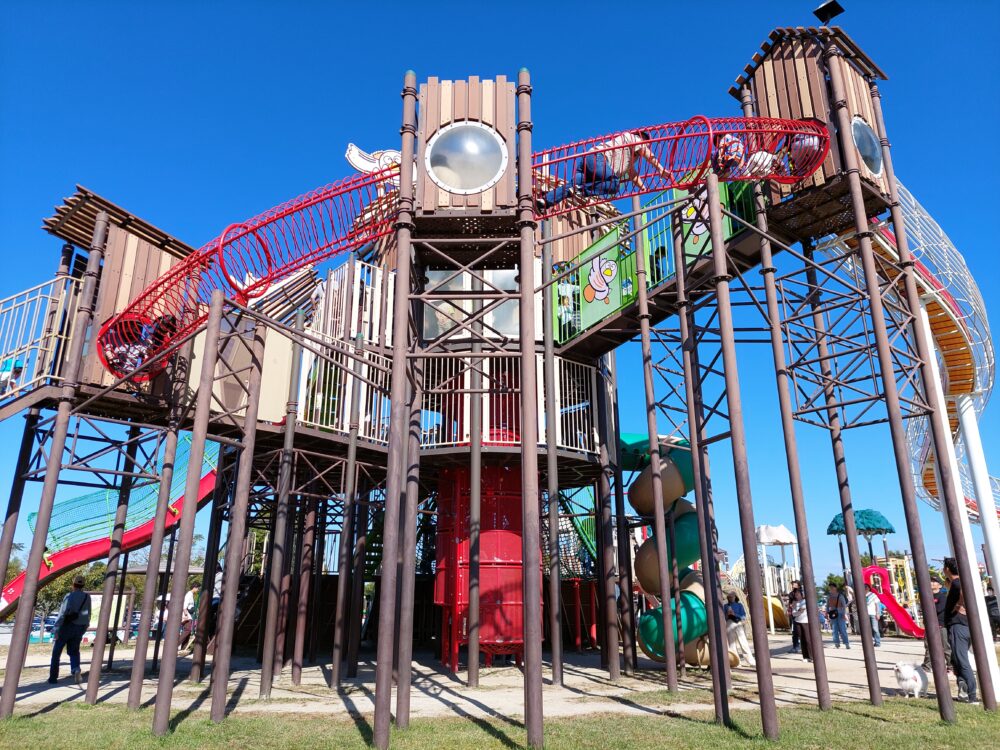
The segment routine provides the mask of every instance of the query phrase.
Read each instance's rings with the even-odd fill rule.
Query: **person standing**
[[[851,648],[849,640],[847,627],[848,599],[837,584],[830,584],[828,588],[828,596],[826,610],[832,629],[834,646],[839,649],[842,643],[847,650]]]
[[[812,661],[811,645],[808,628],[808,613],[806,603],[801,589],[792,589],[790,603],[790,612],[793,622],[793,634],[797,634],[801,649],[802,658],[806,661]]]
[[[931,579],[931,587],[941,639],[945,657],[945,661],[950,667],[951,657],[951,649],[945,624],[945,607],[948,590],[943,587],[941,581],[935,577]],[[926,672],[931,673],[930,652],[925,638],[925,651],[922,666]]]
[[[179,645],[179,652],[183,652],[188,650],[188,645],[194,630],[198,608],[198,603],[200,588],[200,583],[195,581],[192,585],[189,591],[185,594],[181,618],[181,629]]]
[[[797,592],[801,593],[799,580],[793,580],[791,583],[791,588],[789,592],[787,608],[790,623],[794,621],[792,610],[792,604],[794,600],[794,596]],[[798,633],[793,624],[792,629],[792,653],[800,653],[800,638]]]
[[[958,700],[974,704],[978,703],[976,696],[977,686],[976,679],[969,658],[969,651],[971,647],[971,639],[956,558],[944,558],[944,573],[949,585],[945,606],[944,619],[951,648],[951,661],[958,685]]]
[[[73,578],[72,589],[63,599],[53,629],[54,638],[48,683],[53,684],[57,683],[61,656],[64,647],[69,656],[71,671],[75,683],[79,686],[82,681],[80,662],[80,645],[84,634],[89,627],[91,615],[91,596],[83,591],[85,583],[83,576],[77,575]]]
[[[866,584],[866,608],[872,629],[874,646],[879,648],[881,644],[881,635],[879,622],[879,618],[881,603],[872,588],[870,584]]]
[[[746,614],[743,604],[739,601],[736,593],[731,591],[727,593],[727,602],[723,608],[727,626],[727,633],[730,649],[736,652],[741,662],[745,661],[751,667],[755,667],[755,660],[745,632],[744,625]]]

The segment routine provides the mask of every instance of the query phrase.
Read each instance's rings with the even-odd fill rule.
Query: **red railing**
[[[212,291],[219,288],[241,304],[264,294],[271,285],[303,267],[369,244],[391,233],[396,210],[395,188],[396,166],[382,171],[348,178],[289,201],[247,221],[229,226],[220,236],[180,262],[102,326],[98,336],[98,354],[107,369],[119,378],[128,374],[203,323]],[[713,166],[724,181],[768,179],[790,185],[812,174],[824,162],[830,146],[826,128],[817,122],[753,118],[707,118],[699,116],[682,123],[669,123],[585,140],[539,152],[533,156],[533,194],[538,218],[554,216],[580,207],[673,188],[688,189],[702,182]],[[149,380],[162,366],[144,369],[134,380]]]

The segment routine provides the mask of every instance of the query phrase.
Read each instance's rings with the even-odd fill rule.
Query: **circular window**
[[[880,141],[872,129],[862,118],[855,117],[852,122],[852,136],[856,147],[864,163],[873,175],[877,177],[881,175],[883,165]]]
[[[494,129],[477,122],[459,122],[447,126],[437,131],[431,138],[426,147],[425,164],[428,175],[435,184],[447,191],[459,194],[472,194],[484,191],[497,183],[506,170],[508,159],[507,147],[500,135]]]

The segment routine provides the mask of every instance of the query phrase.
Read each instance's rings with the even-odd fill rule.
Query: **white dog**
[[[916,664],[899,662],[894,667],[894,673],[900,690],[909,697],[912,693],[913,698],[926,696],[928,685],[928,677],[922,666]]]

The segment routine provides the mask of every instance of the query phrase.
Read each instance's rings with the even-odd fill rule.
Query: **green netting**
[[[87,541],[111,536],[118,499],[118,489],[106,489],[55,502],[47,542],[47,550],[50,554]],[[127,531],[149,521],[155,514],[160,482],[154,482],[133,488],[130,494],[126,524]],[[170,494],[172,502],[183,495],[186,478],[190,446],[190,435],[184,435],[179,439]],[[207,442],[201,473],[202,477],[217,466],[219,447],[217,443]],[[36,512],[28,515],[28,524],[33,533],[35,528]],[[157,465],[157,472],[162,471],[162,460]]]

